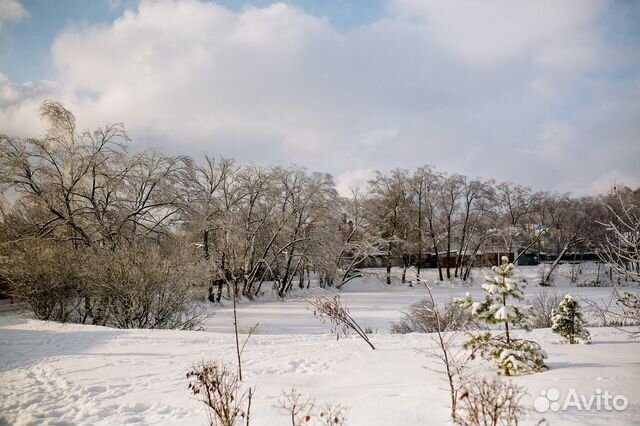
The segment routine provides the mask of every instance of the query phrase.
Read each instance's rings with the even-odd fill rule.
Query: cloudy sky
[[[124,121],[136,149],[152,146],[170,153],[197,155],[202,152],[265,164],[295,164],[334,175],[342,192],[365,181],[375,171],[431,164],[443,171],[516,182],[540,189],[586,193],[605,191],[615,182],[640,186],[640,1],[573,0],[556,1],[470,0],[293,0],[276,3],[266,0],[183,1],[71,0],[0,0],[0,133],[35,137],[44,131],[36,113],[43,99],[57,99],[73,110],[83,128]]]

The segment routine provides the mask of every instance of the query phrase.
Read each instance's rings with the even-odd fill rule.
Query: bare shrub
[[[346,425],[348,409],[340,404],[330,402],[323,405],[318,409],[315,398],[304,396],[294,388],[287,392],[283,392],[282,396],[277,402],[276,407],[285,415],[289,417],[292,426],[318,425],[321,426],[342,426]]]
[[[346,425],[348,410],[347,408],[339,404],[335,403],[327,403],[322,406],[318,415],[318,423],[323,426],[342,426]]]
[[[78,252],[63,247],[33,242],[29,246],[23,245],[16,247],[16,252],[2,264],[2,275],[6,277],[9,282],[11,295],[26,302],[36,318],[43,320],[49,320],[62,322],[79,321],[78,317],[83,295],[86,294],[86,278]]]
[[[400,321],[392,324],[391,333],[395,334],[420,333],[431,333],[439,331],[443,332],[474,329],[479,328],[479,325],[467,311],[463,309],[458,305],[450,302],[440,308],[434,306],[430,298],[425,298],[409,307]]]
[[[556,290],[548,289],[541,289],[535,293],[533,297],[528,300],[531,306],[531,324],[532,328],[550,328],[552,325],[552,318],[553,310],[557,308],[558,304],[563,300],[563,296]]]
[[[335,326],[334,331],[338,339],[342,336],[346,336],[351,330],[359,336],[374,350],[376,350],[366,333],[351,316],[348,307],[341,300],[339,294],[333,297],[325,296],[314,298],[308,302],[313,309],[313,315],[323,321],[328,320]]]
[[[366,334],[375,334],[379,331],[372,326],[370,325],[367,326],[365,326],[364,330]]]
[[[315,400],[311,397],[305,397],[294,388],[287,392],[283,391],[281,398],[277,401],[276,408],[278,408],[282,414],[288,416],[292,426],[300,426],[309,424],[313,417],[315,406]]]
[[[616,289],[616,295],[617,303],[622,312],[622,317],[623,321],[636,326],[640,324],[640,297],[638,293],[625,292],[621,293]],[[634,331],[632,334],[634,338],[640,336],[640,332]]]
[[[150,249],[137,248],[101,253],[91,273],[96,296],[99,300],[95,310],[96,322],[123,328],[166,328],[189,329],[198,328],[205,317],[199,306],[195,301],[197,290],[207,283],[207,267],[202,263],[196,263],[188,257],[188,253],[178,248],[165,253],[154,247]]]
[[[519,403],[525,394],[522,388],[512,383],[495,379],[490,381],[485,378],[473,376],[466,378],[460,398],[460,405],[458,409],[457,424],[467,426],[512,426],[517,425],[526,412],[524,407]]]
[[[628,334],[630,338],[635,339],[640,338],[640,298],[637,293],[621,292],[618,288],[614,288],[609,299],[600,302],[584,298],[582,299],[587,305],[586,311],[591,319],[590,325],[600,327],[614,327]]]
[[[14,254],[0,265],[0,274],[8,279],[12,296],[24,301],[38,319],[65,322],[92,323],[123,328],[166,328],[189,329],[198,328],[205,317],[204,311],[196,299],[200,289],[207,283],[207,264],[189,257],[189,251],[178,246],[167,249],[156,247],[126,247],[115,250],[102,248],[76,247],[66,244],[34,240],[28,243],[14,244]]]
[[[221,363],[203,361],[201,364],[194,366],[192,370],[187,373],[187,377],[190,381],[188,388],[208,409],[209,426],[234,426],[244,419],[245,425],[249,425],[249,417],[252,394],[252,388],[242,393],[240,380],[234,371]]]
[[[457,419],[457,411],[458,395],[462,388],[462,375],[467,366],[467,357],[460,351],[453,351],[453,343],[460,331],[456,330],[446,334],[443,331],[443,324],[441,320],[440,311],[437,306],[433,293],[429,286],[425,281],[425,286],[428,293],[428,302],[433,308],[432,312],[435,320],[435,334],[432,338],[439,348],[429,353],[429,355],[437,360],[444,369],[436,371],[446,376],[450,399],[450,413],[453,420]]]

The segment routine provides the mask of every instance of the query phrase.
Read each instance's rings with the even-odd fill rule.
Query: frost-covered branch
[[[308,301],[313,311],[314,316],[323,321],[327,320],[336,326],[334,330],[338,339],[342,336],[346,336],[351,330],[359,336],[367,343],[372,350],[376,349],[365,332],[351,316],[348,307],[341,300],[339,294],[332,297],[328,296],[317,297]]]

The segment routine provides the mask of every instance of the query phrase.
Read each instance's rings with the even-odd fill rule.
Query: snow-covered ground
[[[206,425],[205,409],[188,393],[185,374],[194,363],[204,360],[224,360],[234,365],[234,344],[230,308],[220,308],[208,321],[204,331],[145,330],[118,330],[101,327],[35,321],[12,312],[0,315],[0,425],[113,425],[128,424],[151,425]],[[289,421],[274,406],[283,391],[295,386],[302,393],[314,396],[319,402],[334,401],[349,407],[348,425],[442,425],[448,422],[448,397],[442,376],[433,371],[439,365],[425,354],[436,347],[430,335],[401,335],[388,334],[390,322],[400,319],[403,309],[426,295],[422,287],[411,288],[397,284],[389,287],[369,278],[345,286],[342,296],[361,325],[378,330],[371,337],[378,350],[373,351],[357,338],[351,337],[337,341],[306,307],[305,297],[319,290],[308,290],[287,301],[241,302],[238,312],[242,330],[260,322],[259,334],[252,337],[245,351],[243,365],[246,385],[256,387],[252,410],[252,425],[287,425]],[[550,371],[512,379],[529,392],[525,403],[531,410],[526,423],[533,424],[543,417],[552,425],[609,425],[640,424],[640,342],[629,341],[626,333],[610,328],[591,328],[593,345],[564,345],[547,329],[532,331],[527,337],[539,342],[548,353]],[[628,398],[628,407],[623,411],[581,410],[574,408],[541,414],[534,410],[533,400],[552,388],[560,391],[560,403],[571,388],[586,398],[604,391]],[[441,285],[434,289],[438,301],[445,302],[466,292],[479,293],[477,284],[471,287]],[[592,299],[608,298],[609,288],[565,288],[571,285],[563,281],[561,291]],[[472,363],[480,374],[495,375],[490,367],[480,360]],[[533,278],[536,268],[524,269],[522,276]],[[540,290],[531,284],[527,293]]]
[[[248,330],[258,322],[260,334],[307,333],[325,333],[330,329],[314,318],[308,306],[307,298],[327,292],[317,290],[305,292],[285,301],[253,302],[243,301],[239,306],[238,320],[241,330]],[[384,291],[341,292],[340,296],[363,329],[369,327],[377,333],[388,333],[393,322],[399,321],[407,307],[416,302],[425,298],[427,294],[425,288],[416,286],[412,288],[391,288]],[[557,291],[561,296],[568,292],[579,300],[586,299],[597,301],[601,305],[610,299],[611,288],[601,288],[543,289],[535,286],[526,293],[529,298],[539,291]],[[233,332],[233,310],[228,302],[225,307],[217,308],[205,323],[206,330],[227,333]],[[444,304],[456,298],[463,298],[468,291],[476,299],[483,297],[483,291],[478,287],[466,288],[443,286],[433,290],[438,305]]]
[[[341,298],[345,301],[353,315],[362,327],[370,327],[380,333],[388,333],[392,322],[398,321],[408,306],[424,298],[427,294],[424,286],[417,283],[411,284],[402,284],[396,279],[391,286],[384,283],[385,271],[370,269],[364,279],[356,279],[346,284],[340,292]],[[241,301],[239,321],[242,329],[247,330],[259,322],[260,334],[305,333],[322,333],[327,331],[327,327],[314,318],[308,308],[307,299],[325,291],[313,287],[310,289],[301,291],[294,287],[294,293],[284,301],[279,301],[274,293],[267,289],[262,301]],[[611,300],[611,287],[578,287],[578,284],[594,281],[597,269],[595,263],[585,263],[576,283],[570,283],[571,264],[560,265],[554,276],[554,287],[541,287],[537,285],[541,271],[545,266],[517,267],[517,277],[526,281],[525,293],[528,300],[540,292],[558,293],[561,297],[568,292],[579,300],[586,299],[604,305]],[[463,298],[468,291],[474,298],[482,298],[484,293],[481,288],[484,276],[488,273],[488,269],[474,270],[474,281],[470,283],[456,282],[452,284],[445,282],[437,282],[437,269],[423,269],[420,276],[430,284],[438,304],[445,304],[456,298]],[[205,328],[209,331],[232,332],[233,326],[231,303],[227,303],[224,307],[214,309],[212,317],[207,320]],[[398,269],[393,271],[393,277],[399,277],[402,272]],[[606,278],[602,268],[600,280]]]

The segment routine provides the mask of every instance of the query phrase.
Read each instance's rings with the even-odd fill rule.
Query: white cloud
[[[571,125],[561,122],[548,122],[542,124],[536,139],[536,143],[528,151],[530,156],[537,156],[548,162],[552,162],[561,161],[560,165],[563,166],[562,162],[573,153],[576,151],[575,130]]]
[[[613,170],[600,176],[594,181],[588,189],[588,192],[593,193],[607,194],[616,186],[619,190],[625,186],[632,188],[636,188],[640,187],[640,178],[638,175],[634,175],[618,171],[619,170]]]
[[[47,81],[43,81],[36,84],[29,82],[20,84],[12,82],[4,74],[0,73],[0,133],[12,135],[31,136],[37,136],[45,130],[42,123],[36,118],[38,110],[42,101],[51,95],[59,94],[55,84]]]
[[[115,10],[119,9],[122,5],[122,4],[121,0],[106,0],[106,1],[108,5],[111,10]]]
[[[29,17],[29,14],[25,8],[16,0],[0,0],[0,30],[2,29],[5,22],[19,22]]]
[[[545,44],[554,44],[560,37],[567,37],[571,39],[574,33],[592,22],[606,5],[606,0],[540,0],[534,1],[488,0],[483,1],[467,0],[392,0],[393,9],[402,16],[412,19],[417,19],[425,24],[425,30],[434,41],[439,44],[453,56],[470,64],[486,65],[506,60],[516,56],[526,54],[531,48]],[[570,52],[570,55],[584,55],[584,46],[567,44],[563,50],[578,49],[577,53]],[[563,57],[555,56],[547,61],[561,61]]]
[[[54,44],[53,55],[67,93],[89,93],[93,95],[79,105],[90,121],[94,118],[117,120],[124,117],[132,130],[173,140],[186,137],[197,142],[209,142],[213,137],[223,135],[230,138],[263,137],[279,145],[271,148],[310,154],[329,143],[315,131],[314,126],[328,126],[321,114],[315,121],[313,109],[324,112],[332,100],[328,81],[312,61],[327,39],[336,36],[326,21],[308,16],[296,9],[280,4],[261,9],[249,8],[237,14],[219,6],[191,1],[187,2],[144,2],[137,13],[127,13],[110,27],[90,29],[72,29],[63,34]]]
[[[365,191],[369,180],[373,179],[375,176],[375,170],[368,168],[360,169],[349,170],[339,175],[336,180],[336,188],[339,194],[344,197],[350,197],[355,190]]]
[[[638,83],[594,79],[589,73],[602,55],[592,53],[613,51],[596,24],[600,1],[549,3],[545,1],[526,3],[522,11],[507,2],[481,8],[461,2],[434,3],[394,0],[392,14],[372,24],[343,33],[334,29],[326,19],[311,16],[299,9],[282,4],[233,11],[209,2],[191,1],[143,1],[136,11],[128,11],[110,25],[70,26],[55,41],[51,54],[58,74],[55,82],[15,83],[0,75],[0,132],[31,136],[43,130],[36,113],[43,98],[58,99],[73,110],[82,126],[92,127],[123,120],[135,144],[195,155],[203,152],[270,164],[297,164],[336,175],[339,192],[347,195],[350,186],[362,186],[375,169],[410,168],[428,163],[450,172],[514,181],[544,189],[589,191],[594,181],[611,170],[637,177],[635,138],[638,133]],[[618,47],[608,66],[614,70],[623,51]],[[584,47],[578,40],[596,40],[594,51]],[[459,6],[469,6],[476,14],[474,18]],[[502,6],[500,15],[486,11]]]

